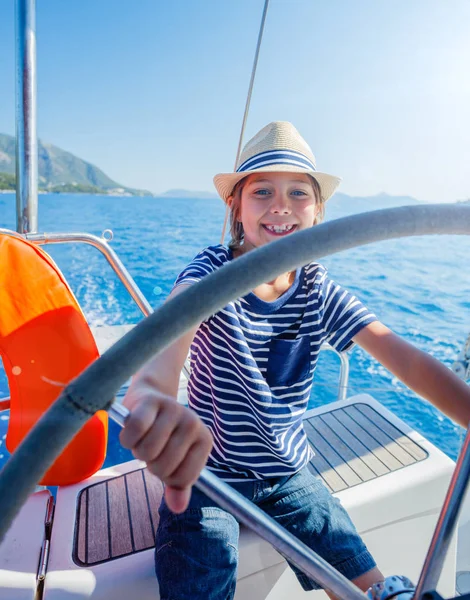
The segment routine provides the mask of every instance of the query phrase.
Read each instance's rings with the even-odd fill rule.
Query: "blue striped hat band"
[[[248,159],[237,168],[237,172],[250,171],[273,165],[288,165],[295,166],[309,170],[316,171],[315,164],[303,154],[299,152],[290,150],[272,150],[260,153]]]

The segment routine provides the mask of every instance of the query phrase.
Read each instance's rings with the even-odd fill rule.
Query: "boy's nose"
[[[289,198],[283,194],[277,194],[273,199],[271,206],[271,212],[275,214],[290,214],[291,210],[291,207]]]

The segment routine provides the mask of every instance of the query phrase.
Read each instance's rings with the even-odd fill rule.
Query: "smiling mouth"
[[[277,237],[284,236],[292,233],[297,230],[298,225],[287,225],[289,224],[281,225],[268,225],[262,224],[263,229],[267,231],[268,233]]]

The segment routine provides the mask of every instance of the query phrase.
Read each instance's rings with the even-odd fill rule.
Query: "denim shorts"
[[[199,490],[193,488],[190,504],[185,512],[178,515],[171,513],[163,500],[160,509],[160,521],[156,537],[156,572],[159,583],[161,600],[203,600],[230,600],[235,593],[238,559],[239,524],[233,516],[219,507]],[[262,509],[350,580],[354,579],[374,568],[376,564],[357,532],[350,518],[338,499],[333,497],[318,478],[305,468],[298,473],[285,477],[231,484],[231,486]],[[290,564],[304,590],[320,589],[320,585]]]

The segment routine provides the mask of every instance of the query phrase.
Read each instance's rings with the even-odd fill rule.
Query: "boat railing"
[[[21,237],[37,245],[42,245],[68,243],[83,243],[91,245],[100,251],[104,256],[121,281],[144,316],[149,316],[153,311],[152,307],[116,253],[109,244],[113,237],[112,231],[108,229],[104,230],[101,237],[92,234],[84,233],[35,233],[25,234]],[[8,230],[0,229],[0,233],[15,234]]]

